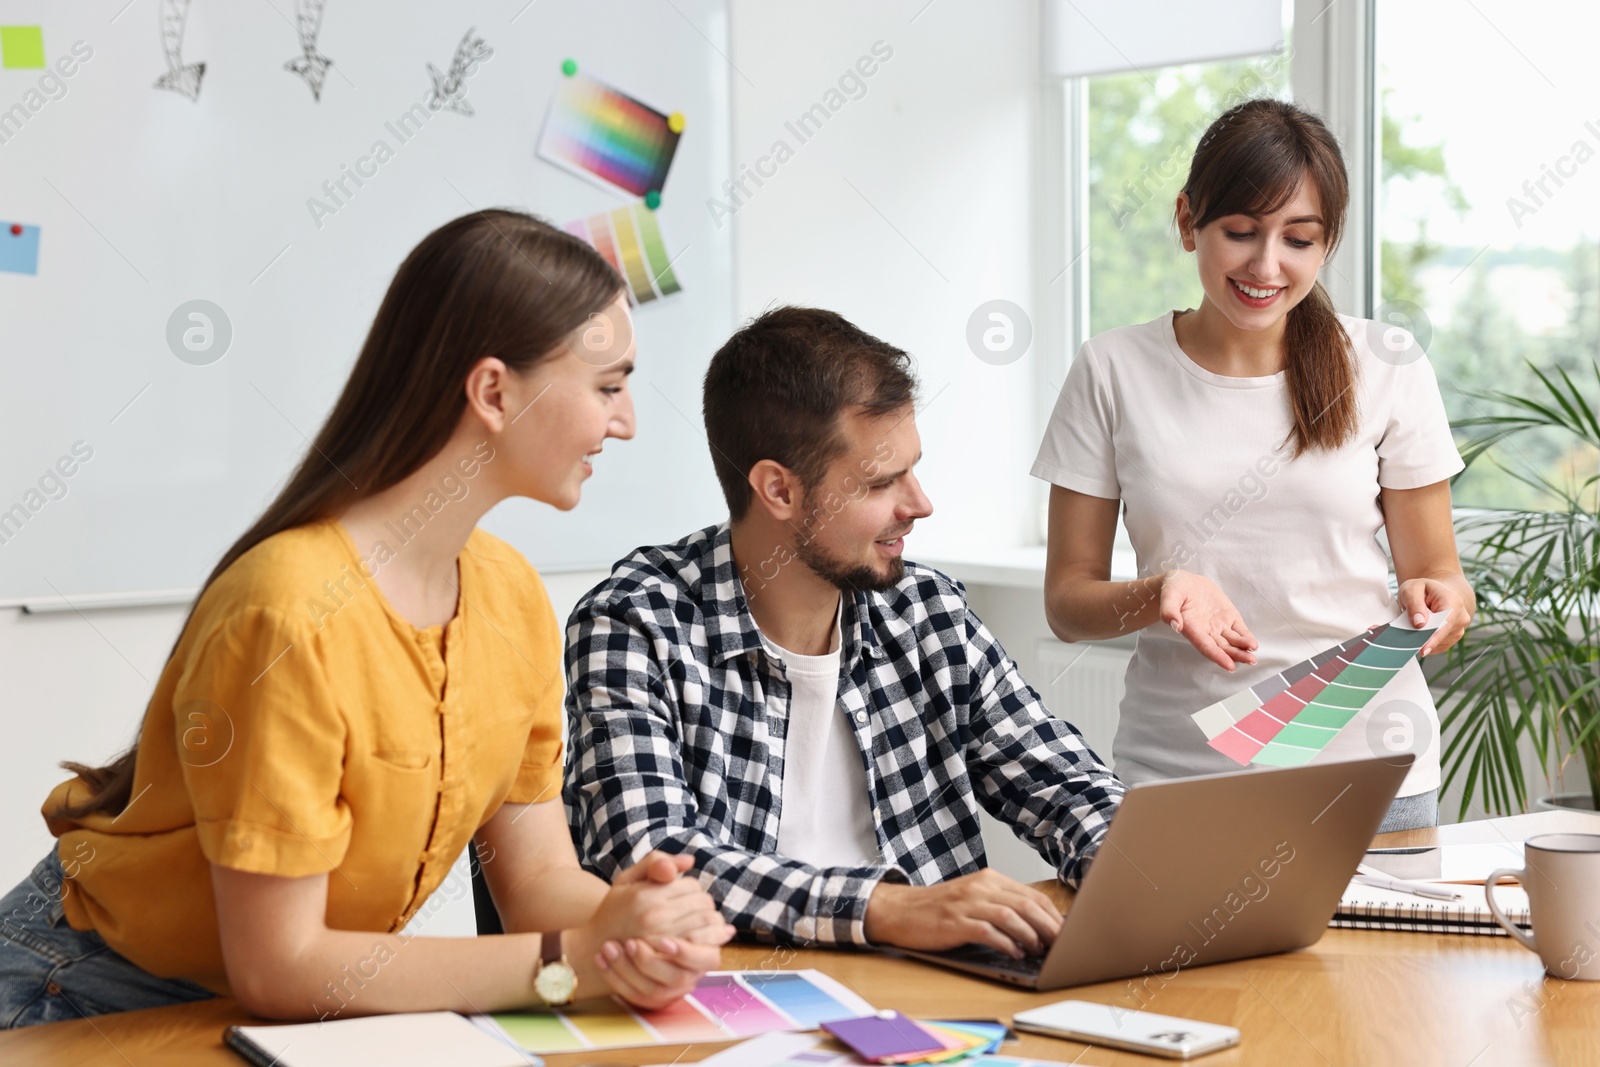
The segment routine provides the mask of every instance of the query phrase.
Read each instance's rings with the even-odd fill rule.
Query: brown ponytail
[[[1308,179],[1319,198],[1328,255],[1338,246],[1348,205],[1348,177],[1337,141],[1318,117],[1289,103],[1262,97],[1232,107],[1213,122],[1199,141],[1183,191],[1188,197],[1195,230],[1228,215],[1266,216],[1280,209]],[[1348,441],[1358,430],[1359,414],[1355,386],[1359,370],[1351,340],[1337,317],[1331,300],[1320,282],[1287,315],[1285,334],[1286,374],[1293,424],[1289,437],[1294,457],[1308,450],[1333,450]]]
[[[618,296],[624,281],[590,245],[534,216],[513,210],[493,209],[460,217],[429,234],[405,259],[387,291],[347,383],[314,442],[282,490],[253,525],[222,556],[197,593],[196,605],[208,586],[246,552],[277,533],[338,514],[357,500],[395,485],[440,452],[459,423],[466,401],[463,385],[468,370],[485,355],[495,354],[515,372],[525,373],[556,351],[567,337]],[[138,741],[104,768],[63,762],[89,786],[91,796],[58,812],[70,820],[97,813],[119,814],[131,799]]]

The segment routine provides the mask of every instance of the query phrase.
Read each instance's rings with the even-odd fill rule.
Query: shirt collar
[[[710,546],[710,568],[702,587],[701,604],[708,646],[713,662],[719,665],[733,658],[753,652],[764,652],[760,632],[751,613],[744,589],[736,571],[731,544],[731,524],[725,522],[713,530]],[[841,624],[841,663],[849,664],[862,654],[878,659],[884,654],[878,635],[871,625],[871,594],[858,590],[843,597],[843,620]]]

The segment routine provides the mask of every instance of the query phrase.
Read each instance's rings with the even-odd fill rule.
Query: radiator
[[[1089,643],[1065,644],[1050,637],[1034,642],[1032,663],[1022,664],[1025,676],[1053,714],[1077,726],[1100,759],[1110,765],[1125,671],[1132,650]],[[980,811],[980,820],[990,866],[1015,879],[1026,882],[1052,878],[1055,873],[1030,847],[1020,842],[1010,829]]]
[[[1030,680],[1052,713],[1076,726],[1103,761],[1110,763],[1120,704],[1124,692],[1123,678],[1131,653],[1130,649],[1091,643],[1066,644],[1052,638],[1039,641],[1036,648],[1038,673]]]

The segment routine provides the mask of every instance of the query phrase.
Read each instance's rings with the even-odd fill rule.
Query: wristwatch
[[[547,1006],[557,1007],[569,1004],[573,1001],[577,983],[577,977],[573,968],[566,960],[562,947],[562,931],[556,931],[543,934],[541,941],[541,957],[534,979],[534,991]]]

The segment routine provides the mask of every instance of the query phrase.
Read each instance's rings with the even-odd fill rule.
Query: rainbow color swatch
[[[630,304],[637,305],[681,291],[681,286],[674,272],[654,213],[640,200],[627,207],[619,208],[567,223],[565,229],[593,246],[627,282]]]
[[[663,113],[586,75],[576,73],[563,78],[549,109],[536,151],[541,158],[583,176],[638,197],[661,192],[676,150],[684,123],[681,115]]]
[[[652,1045],[727,1041],[771,1032],[815,1030],[822,1022],[873,1014],[873,1007],[830,977],[814,970],[711,972],[702,977],[694,992],[661,1011],[636,1011],[612,998],[583,1001],[550,1012],[498,1014],[472,1017],[475,1023],[527,1052],[542,1054]]]
[[[1435,613],[1426,628],[1413,628],[1404,614],[1392,622],[1371,629],[1192,715],[1213,748],[1243,765],[1298,766],[1310,762],[1417,654],[1448,617],[1448,612]]]

